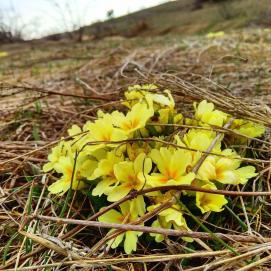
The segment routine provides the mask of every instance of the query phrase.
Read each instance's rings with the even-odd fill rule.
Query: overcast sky
[[[17,24],[25,25],[24,32],[28,39],[29,38],[38,37],[57,32],[60,32],[64,30],[71,30],[73,24],[87,25],[98,20],[105,20],[107,11],[114,10],[114,16],[116,17],[144,8],[154,6],[167,1],[165,0],[0,0],[0,12],[6,14],[5,20],[8,22],[13,21],[17,21]],[[55,7],[54,3],[61,7],[61,12]],[[10,12],[12,6],[15,12]],[[20,19],[15,19],[14,13]]]

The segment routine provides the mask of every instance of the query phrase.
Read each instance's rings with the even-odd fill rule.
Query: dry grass
[[[270,180],[270,159],[271,97],[270,92],[271,32],[255,30],[235,33],[216,40],[194,37],[182,39],[174,36],[148,39],[132,39],[112,38],[97,42],[87,42],[80,44],[39,43],[16,45],[0,49],[9,52],[9,57],[0,59],[1,70],[0,115],[0,196],[1,270],[222,270],[270,270],[271,235],[270,230],[270,201],[271,197]],[[206,99],[213,102],[220,108],[236,116],[253,120],[265,124],[268,129],[265,138],[251,141],[248,161],[254,163],[261,174],[254,182],[250,182],[240,191],[230,187],[220,193],[228,195],[230,204],[223,213],[198,218],[199,224],[194,226],[192,234],[196,241],[191,245],[179,239],[184,233],[175,231],[163,233],[174,236],[157,246],[148,239],[140,239],[138,253],[128,257],[120,250],[106,251],[104,227],[112,226],[95,221],[99,214],[99,199],[86,195],[78,201],[78,192],[62,198],[48,195],[47,186],[56,176],[41,173],[41,166],[45,162],[49,149],[59,138],[67,136],[66,129],[74,123],[81,124],[90,119],[94,119],[97,109],[111,110],[120,106],[119,99],[128,85],[143,82],[154,83],[172,90],[177,101],[177,106],[189,116],[192,102]],[[135,229],[151,232],[150,226],[123,225],[116,230]],[[232,133],[225,126],[219,133]],[[243,146],[235,146],[241,152],[246,151]],[[148,220],[160,210],[156,211],[144,219]],[[116,206],[118,202],[108,208]]]

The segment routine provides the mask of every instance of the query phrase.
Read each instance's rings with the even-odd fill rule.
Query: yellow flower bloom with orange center
[[[151,159],[146,157],[146,155],[142,153],[142,154],[138,155],[136,159],[132,162],[133,161],[124,161],[119,163],[114,166],[114,174],[120,185],[114,187],[108,193],[108,201],[117,201],[127,195],[130,191],[135,190],[139,190],[143,188],[146,184],[146,177],[150,172],[152,168],[152,164]]]
[[[70,188],[74,190],[80,190],[87,186],[84,180],[91,177],[94,171],[98,164],[96,160],[87,159],[87,160],[79,155],[77,159],[75,154],[69,154],[68,156],[64,156],[60,157],[59,161],[54,165],[54,169],[55,169],[57,173],[61,173],[62,177],[56,182],[49,186],[48,190],[53,194],[63,193],[67,192]]]
[[[115,141],[115,142],[122,141],[127,139],[127,136],[124,131],[118,128],[114,127],[112,123],[107,120],[109,119],[105,118],[104,118],[96,120],[93,124],[92,122],[88,122],[84,125],[83,130],[84,131],[88,131],[88,133],[79,140],[77,144],[80,144],[86,153],[89,153],[98,149],[106,147],[112,147],[116,146],[114,144],[110,144],[110,142]]]
[[[194,166],[198,161],[204,152],[208,150],[209,146],[211,145],[214,140],[216,136],[215,132],[197,129],[191,129],[184,135],[182,139],[180,139],[178,135],[174,137],[177,143],[177,144],[183,147],[187,147],[190,149],[192,149],[196,151],[191,151],[192,159],[192,165]],[[221,151],[221,141],[223,138],[222,136],[221,139],[217,141],[211,152],[214,153],[220,153]]]
[[[148,178],[148,184],[153,187],[157,186],[176,185],[188,185],[192,182],[195,177],[195,174],[189,171],[191,167],[192,159],[191,152],[185,150],[169,148],[161,147],[160,150],[154,149],[151,151],[150,156],[153,161],[156,165],[158,169],[159,173],[152,173]]]
[[[125,203],[120,204],[120,211],[114,210],[110,210],[98,218],[99,222],[103,222],[121,224],[127,224],[136,220],[145,213],[145,204],[143,196],[139,196],[135,199],[130,201],[123,202]],[[142,232],[128,231],[119,235],[112,240],[108,241],[109,246],[114,249],[120,245],[123,240],[124,242],[124,249],[127,254],[131,254],[134,250],[135,252],[137,248],[138,237],[142,235]],[[108,233],[109,236],[114,230],[110,230]]]
[[[220,154],[226,155],[226,157],[212,156],[208,156],[201,166],[198,171],[198,178],[203,180],[210,181],[217,181],[224,184],[231,184],[235,185],[240,184],[244,184],[251,178],[257,176],[257,173],[255,173],[255,167],[251,166],[240,167],[241,160],[237,159],[238,157],[235,153],[228,149],[226,149]]]
[[[124,132],[128,135],[142,128],[144,128],[148,120],[152,117],[154,113],[151,101],[150,100],[148,104],[144,103],[138,103],[133,106],[129,112],[125,115],[122,113],[118,111],[114,111],[112,114],[112,121],[115,126],[118,127]]]
[[[220,195],[216,194],[201,192],[196,192],[196,205],[201,211],[203,213],[211,211],[217,212],[221,212],[223,209],[222,207],[228,202],[225,197],[224,195]],[[201,187],[207,189],[216,190],[217,189],[215,185],[211,183],[209,183],[204,185]]]
[[[209,103],[205,100],[202,100],[197,106],[195,102],[194,104],[195,112],[195,119],[198,120],[201,125],[213,125],[217,126],[222,127],[225,122],[227,119],[228,115],[225,113],[221,111],[217,110],[214,109],[214,105],[213,103]]]
[[[184,218],[180,208],[178,205],[173,205],[172,207],[165,210],[164,210],[158,214],[158,218],[152,223],[152,227],[156,228],[160,228],[169,229],[173,228],[177,230],[190,231],[189,227],[187,225],[185,218]],[[150,235],[155,238],[156,243],[157,242],[162,242],[165,238],[165,236],[161,234],[151,233]],[[158,207],[159,207],[160,204],[155,204],[157,205],[152,205],[147,208],[148,211],[151,211]],[[182,238],[186,241],[190,242],[194,240],[190,238]]]
[[[107,157],[103,159],[99,162],[97,167],[94,172],[93,177],[93,179],[99,178],[101,179],[91,193],[95,196],[99,195],[100,196],[103,194],[109,193],[114,187],[114,185],[118,184],[119,182],[116,177],[114,171],[114,166],[119,163],[123,161],[124,159],[123,155],[115,152],[116,151],[110,151],[112,152],[108,152]]]

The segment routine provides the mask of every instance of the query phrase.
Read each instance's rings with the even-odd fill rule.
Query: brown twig
[[[74,224],[88,226],[106,228],[112,228],[119,229],[127,231],[136,231],[148,233],[153,233],[162,234],[166,236],[172,236],[185,237],[198,238],[208,240],[214,239],[214,236],[223,240],[233,240],[237,242],[243,242],[250,243],[248,242],[256,243],[267,242],[271,242],[271,238],[260,238],[256,236],[237,235],[233,235],[220,233],[214,233],[210,234],[205,232],[196,232],[176,230],[159,228],[150,227],[137,225],[125,224],[108,223],[95,221],[91,221],[71,219],[67,219],[56,217],[47,216],[39,215],[34,216],[27,216],[31,219],[35,219],[51,221],[57,222],[59,224],[63,223],[64,224]]]

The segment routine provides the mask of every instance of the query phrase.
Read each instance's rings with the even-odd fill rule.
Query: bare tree
[[[12,4],[10,2],[10,6],[8,8],[4,8],[0,9],[0,41],[3,42],[13,42],[22,41],[24,36],[25,25],[22,21],[22,19],[20,15],[16,10]]]
[[[79,9],[78,6],[78,2],[75,0],[65,0],[61,1],[53,0],[46,0],[50,4],[53,9],[53,16],[59,27],[58,27],[60,32],[65,32],[68,37],[74,39],[81,42],[84,34],[84,29],[82,26],[86,25],[86,20],[89,10],[89,6],[85,5]]]

